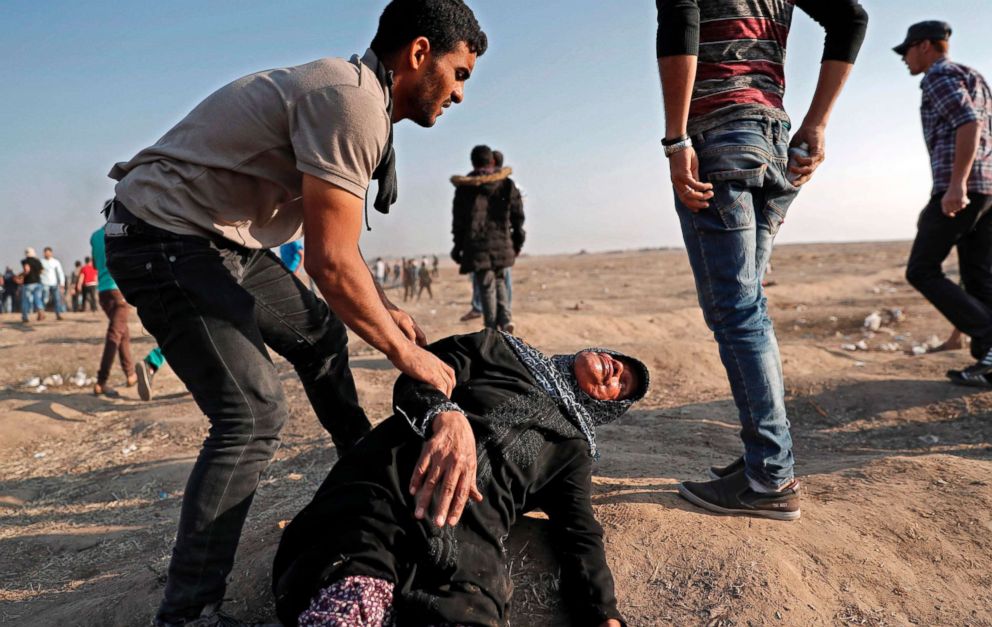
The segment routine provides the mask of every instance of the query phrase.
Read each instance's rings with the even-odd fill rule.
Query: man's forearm
[[[821,64],[817,85],[808,111],[804,119],[803,126],[825,128],[827,124],[834,105],[841,91],[852,68],[853,64],[842,61],[828,60]]]
[[[696,74],[697,60],[696,55],[677,55],[658,58],[659,71],[661,78],[665,115],[665,136],[669,138],[677,137],[686,133],[687,124],[690,102]]]
[[[951,185],[965,186],[973,165],[978,146],[980,131],[979,122],[969,122],[958,127],[955,134],[955,151],[951,177]]]

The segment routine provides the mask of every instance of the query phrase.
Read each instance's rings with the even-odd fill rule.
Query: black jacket
[[[592,461],[587,440],[544,393],[499,333],[490,330],[447,338],[429,348],[455,369],[458,380],[451,399],[462,407],[472,426],[479,450],[477,482],[485,501],[468,505],[458,526],[441,531],[430,523],[413,519],[414,501],[406,489],[424,441],[410,424],[446,399],[438,390],[402,375],[395,385],[394,397],[397,413],[383,422],[337,463],[311,503],[286,528],[274,562],[274,588],[279,618],[291,627],[319,589],[345,576],[362,575],[384,578],[396,584],[395,598],[401,624],[413,626],[446,623],[491,627],[505,625],[512,588],[503,546],[517,517],[538,507],[548,514],[562,569],[562,595],[578,626],[596,627],[609,618],[622,619],[616,607],[613,579],[605,558],[601,529],[590,506]]]
[[[519,190],[509,175],[513,172],[509,167],[490,174],[482,174],[474,172],[467,176],[456,176],[451,179],[456,188],[453,204],[453,222],[452,231],[454,243],[452,258],[458,263],[462,274],[483,270],[511,267],[522,248],[525,239],[523,203]]]

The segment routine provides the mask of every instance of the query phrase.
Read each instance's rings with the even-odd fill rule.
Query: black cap
[[[905,41],[892,49],[899,55],[902,56],[915,44],[925,40],[948,40],[952,32],[950,25],[945,22],[936,20],[928,20],[911,25],[908,30]]]

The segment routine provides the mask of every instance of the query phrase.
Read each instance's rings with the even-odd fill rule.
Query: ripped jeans
[[[785,122],[766,118],[737,120],[692,137],[699,160],[701,181],[713,183],[714,195],[706,209],[694,214],[676,198],[676,207],[705,322],[714,334],[739,414],[748,477],[771,488],[787,484],[793,477],[792,443],[784,400],[784,386],[780,355],[761,282],[772,253],[773,240],[799,190],[786,180],[789,127]]]
[[[352,446],[370,430],[370,424],[358,402],[355,384],[348,363],[347,333],[342,322],[268,250],[253,250],[196,237],[175,235],[145,225],[140,232],[106,239],[108,267],[126,300],[136,308],[143,326],[155,337],[171,367],[187,387],[211,425],[186,485],[175,546],[158,620],[172,623],[197,617],[205,605],[221,602],[246,517],[262,473],[278,448],[279,433],[289,413],[278,372],[267,351],[266,345],[294,365],[318,419],[340,449]]]

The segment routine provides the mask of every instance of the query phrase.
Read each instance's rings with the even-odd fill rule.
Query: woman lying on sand
[[[561,566],[562,595],[577,625],[619,627],[624,624],[616,606],[613,579],[605,558],[602,534],[591,507],[591,472],[596,450],[594,427],[617,419],[648,391],[648,369],[638,360],[599,348],[549,358],[515,337],[490,330],[448,338],[431,345],[430,350],[454,368],[458,380],[450,401],[434,388],[402,375],[395,384],[393,401],[396,411],[336,464],[310,504],[285,529],[274,563],[274,589],[279,617],[287,626],[506,625],[512,588],[504,546],[513,522],[523,513],[539,508],[548,515]],[[468,418],[477,444],[476,486],[483,499],[468,506],[457,525],[439,525],[422,511],[430,504],[412,494],[418,486],[414,470],[428,466],[420,452],[431,421],[453,418]]]

